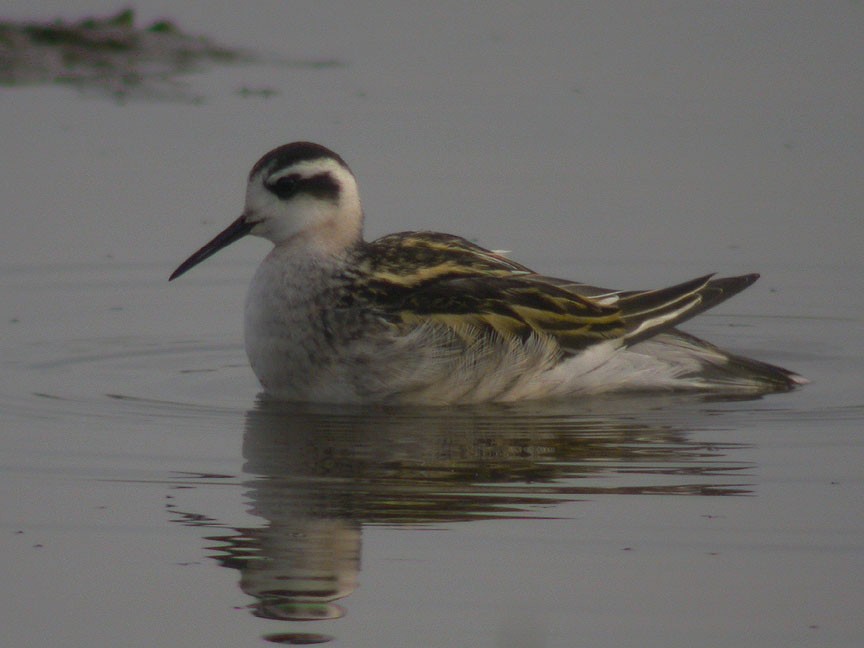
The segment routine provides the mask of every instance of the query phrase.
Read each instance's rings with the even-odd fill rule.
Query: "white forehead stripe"
[[[302,177],[311,177],[318,174],[329,171],[344,171],[344,167],[335,160],[326,158],[302,161],[276,171],[266,178],[266,182],[270,183],[274,183],[283,178],[292,175],[299,175]]]

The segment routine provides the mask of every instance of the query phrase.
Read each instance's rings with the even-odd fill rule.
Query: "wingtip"
[[[719,289],[725,297],[723,299],[728,298],[742,291],[755,283],[760,278],[760,274],[756,273],[750,273],[748,274],[716,278],[712,278],[707,282],[709,286],[715,289]]]

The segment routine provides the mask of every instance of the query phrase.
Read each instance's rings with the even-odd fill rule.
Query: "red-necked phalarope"
[[[540,275],[505,257],[456,236],[430,232],[402,232],[367,243],[362,236],[363,213],[355,177],[339,155],[314,143],[294,142],[267,153],[250,170],[244,214],[173,271],[172,280],[247,233],[266,238],[275,246],[259,267],[251,283],[245,309],[245,345],[252,368],[267,392],[284,399],[326,402],[472,403],[572,396],[622,390],[683,389],[738,393],[758,393],[787,390],[807,381],[788,370],[728,353],[674,327],[745,289],[759,277],[755,274],[718,279],[709,275],[668,288],[645,291],[615,291]]]

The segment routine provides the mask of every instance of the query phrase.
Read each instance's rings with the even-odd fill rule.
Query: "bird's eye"
[[[300,185],[300,176],[295,174],[281,177],[274,181],[266,184],[267,188],[278,197],[283,200],[289,199],[296,194]]]

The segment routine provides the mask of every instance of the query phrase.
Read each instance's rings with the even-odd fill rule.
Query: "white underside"
[[[616,342],[601,343],[580,354],[561,361],[554,343],[534,339],[527,344],[498,342],[477,344],[460,352],[439,338],[450,333],[420,329],[386,341],[361,340],[345,347],[342,353],[326,358],[317,358],[307,355],[292,364],[285,360],[298,357],[283,345],[270,343],[264,348],[250,347],[250,360],[267,391],[275,396],[291,400],[351,403],[387,402],[421,404],[451,404],[513,401],[581,396],[621,391],[661,390],[711,390],[738,393],[765,391],[765,381],[734,373],[706,378],[704,367],[722,368],[727,358],[721,352],[691,344],[688,339],[665,333],[626,349]]]

